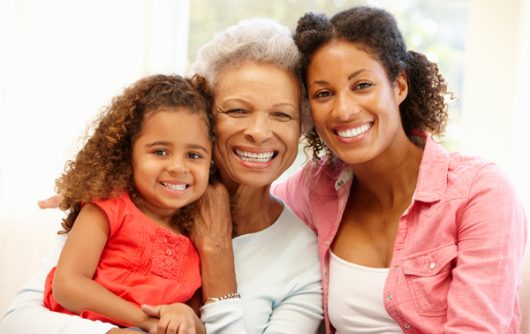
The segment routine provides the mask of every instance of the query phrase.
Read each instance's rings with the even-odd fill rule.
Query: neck
[[[158,225],[172,230],[175,232],[180,233],[182,232],[179,226],[175,226],[172,224],[173,218],[178,212],[181,209],[164,209],[158,208],[147,201],[140,196],[142,195],[130,195],[131,199],[136,207],[146,216],[151,219],[154,223]]]
[[[358,165],[351,166],[355,175],[355,179],[352,190],[364,199],[372,206],[377,206],[382,209],[391,208],[404,203],[409,203],[415,190],[422,156],[423,150],[408,140],[399,147],[390,150],[380,157],[372,161]]]
[[[235,235],[237,236],[260,231],[270,226],[277,220],[283,209],[283,205],[270,194],[270,185],[258,188],[254,188],[238,184],[232,184],[227,187],[230,195],[232,210],[232,218],[234,225]]]

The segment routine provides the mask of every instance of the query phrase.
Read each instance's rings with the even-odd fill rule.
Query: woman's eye
[[[153,151],[153,154],[159,156],[168,156],[169,154],[166,150],[160,149],[158,149]]]
[[[360,90],[368,88],[373,86],[373,84],[368,82],[362,82],[360,83],[359,83],[354,86],[354,90]]]
[[[293,119],[293,116],[291,114],[284,112],[274,112],[272,115],[277,119],[283,121],[288,121]]]
[[[229,109],[224,112],[224,113],[229,115],[233,117],[243,117],[249,113],[249,111],[245,109],[237,108],[233,108],[235,109]]]
[[[195,152],[191,152],[189,153],[188,154],[188,158],[192,159],[193,160],[199,159],[203,156],[199,153]]]
[[[330,91],[324,90],[320,90],[322,91],[317,91],[317,92],[313,94],[313,98],[317,99],[320,98],[324,98],[328,97],[332,95]]]

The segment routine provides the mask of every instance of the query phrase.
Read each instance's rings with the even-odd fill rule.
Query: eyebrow
[[[238,98],[230,98],[226,100],[225,100],[221,103],[217,104],[217,108],[220,108],[221,110],[225,110],[224,104],[228,102],[238,102],[244,104],[245,106],[249,106],[253,104],[251,103],[250,103],[244,99]],[[296,110],[297,108],[295,105],[289,102],[281,102],[276,104],[275,103],[272,107],[276,108],[279,107],[284,106],[288,106]]]
[[[282,102],[284,103],[278,103],[273,105],[274,108],[278,107],[287,106],[292,108],[296,110],[297,109],[296,106],[291,103],[287,102]]]
[[[361,73],[365,71],[365,69],[360,69],[348,75],[347,79],[350,80],[355,77]],[[324,80],[318,80],[313,82],[315,84],[325,84],[328,82]]]
[[[365,69],[361,69],[352,73],[348,76],[348,80],[350,80],[361,73],[361,72],[365,71]]]
[[[144,146],[148,148],[155,146],[173,146],[172,143],[165,141],[154,141],[156,142],[148,143]],[[209,152],[209,150],[205,147],[199,144],[188,144],[187,147],[188,148],[199,150],[201,150],[205,152]]]

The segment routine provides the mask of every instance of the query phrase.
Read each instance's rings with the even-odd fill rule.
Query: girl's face
[[[201,197],[206,190],[208,183],[212,146],[209,136],[207,124],[203,115],[196,113],[191,113],[187,108],[153,110],[146,115],[139,134],[133,145],[132,156],[133,176],[136,188],[144,200],[145,208],[141,208],[147,215],[156,218],[166,217],[174,215],[177,210]]]
[[[217,133],[217,140],[214,156],[224,182],[232,182],[253,187],[260,187],[269,185],[281,175],[293,162],[297,154],[300,131],[300,93],[297,80],[291,73],[274,65],[249,62],[237,67],[226,69],[219,74],[215,90],[215,114]]]
[[[312,57],[307,72],[308,93],[313,119],[318,133],[327,146],[342,160],[350,165],[365,162],[375,158],[388,149],[397,145],[403,140],[407,140],[402,126],[399,111],[399,105],[407,96],[407,85],[405,75],[399,75],[395,82],[390,82],[383,66],[367,52],[363,50],[362,45],[345,41],[332,41],[316,51]]]

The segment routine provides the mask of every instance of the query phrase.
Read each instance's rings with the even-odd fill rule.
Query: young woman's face
[[[218,77],[215,89],[215,114],[217,133],[217,140],[214,152],[214,159],[219,168],[224,181],[255,187],[270,185],[277,178],[290,166],[296,157],[300,132],[300,92],[297,80],[291,73],[273,65],[249,62],[240,66],[223,70]]]
[[[377,157],[399,140],[405,139],[399,112],[399,104],[405,99],[407,92],[406,80],[401,74],[394,82],[390,82],[382,65],[358,44],[342,41],[332,41],[316,51],[311,59],[307,73],[308,94],[313,118],[316,128],[321,138],[326,144],[340,159],[349,164],[355,164],[365,162]]]
[[[212,147],[206,122],[203,115],[191,112],[183,107],[176,109],[163,109],[149,112],[144,119],[141,130],[133,145],[132,156],[133,176],[136,188],[144,200],[145,208],[141,208],[147,215],[157,217],[172,215],[180,208],[198,199],[207,189]]]

